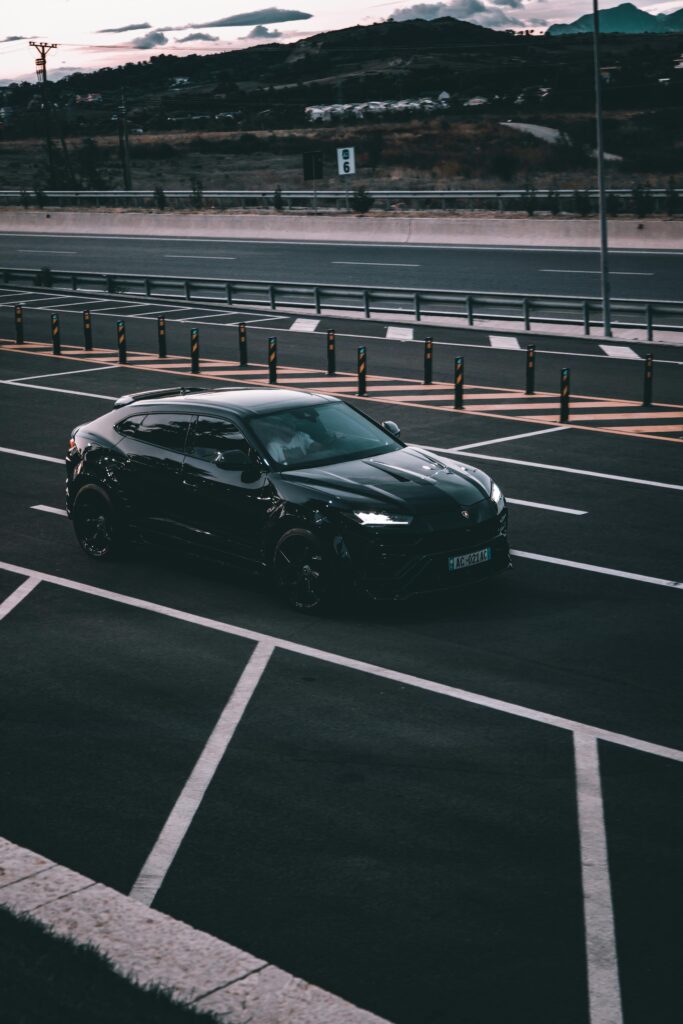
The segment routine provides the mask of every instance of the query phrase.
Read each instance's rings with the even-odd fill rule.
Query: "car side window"
[[[156,445],[169,450],[181,453],[185,451],[185,441],[192,416],[169,412],[169,413],[157,413],[147,414],[140,425],[136,429],[134,436],[137,440]]]
[[[247,455],[251,447],[239,429],[229,421],[207,417],[199,416],[194,422],[190,437],[187,454],[195,458],[213,462],[217,455],[239,450]]]
[[[138,437],[138,431],[144,419],[144,414],[140,414],[138,415],[129,417],[119,422],[115,428],[118,433],[128,437]]]

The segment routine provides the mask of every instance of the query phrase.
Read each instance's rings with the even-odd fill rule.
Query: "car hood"
[[[434,454],[413,446],[407,446],[391,453],[329,465],[288,471],[281,474],[282,479],[313,489],[330,500],[345,507],[397,510],[410,514],[430,514],[454,507],[467,508],[489,497],[490,479],[479,470]]]

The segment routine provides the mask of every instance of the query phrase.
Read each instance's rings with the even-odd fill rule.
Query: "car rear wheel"
[[[282,536],[276,545],[273,561],[274,572],[277,584],[285,600],[296,610],[312,613],[323,611],[331,605],[333,596],[333,583],[329,562],[318,539],[311,533],[305,530],[291,530]]]
[[[72,518],[77,539],[83,550],[93,559],[104,560],[115,557],[123,549],[123,530],[117,518],[111,502],[105,494],[97,489],[85,488],[77,497]]]

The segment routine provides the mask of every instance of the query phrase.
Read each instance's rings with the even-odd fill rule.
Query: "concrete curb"
[[[77,945],[89,945],[108,958],[116,971],[134,984],[159,987],[167,991],[172,999],[210,1013],[224,1024],[384,1024],[388,1022],[239,949],[17,845],[0,838],[0,904],[16,914],[24,914]]]
[[[358,242],[369,244],[460,245],[580,247],[596,248],[600,245],[598,220],[569,218],[469,217],[414,217],[392,214],[375,216],[275,214],[173,213],[113,211],[106,212],[64,211],[30,211],[2,209],[0,213],[0,232],[18,232],[157,236],[264,240]],[[610,249],[683,249],[683,220],[636,220],[610,220]]]

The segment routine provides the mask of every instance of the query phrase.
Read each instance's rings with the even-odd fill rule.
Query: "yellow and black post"
[[[200,373],[199,352],[199,333],[198,328],[191,328],[191,371],[194,375]]]
[[[277,337],[270,337],[268,340],[268,359],[269,383],[273,384],[277,383]]]
[[[366,346],[360,346],[358,349],[358,363],[357,367],[358,375],[358,395],[362,396],[366,395],[367,391],[366,373],[367,369],[367,355]]]
[[[433,378],[433,339],[429,337],[425,339],[424,354],[424,385],[431,385]]]
[[[454,405],[456,409],[463,409],[464,374],[464,359],[461,355],[455,358],[454,369]]]
[[[58,314],[54,313],[51,316],[51,326],[52,348],[53,354],[59,355],[61,351],[60,330],[59,318]]]
[[[166,322],[164,317],[160,316],[157,320],[158,332],[158,356],[161,358],[166,358],[167,353],[166,344]]]
[[[644,373],[643,406],[649,406],[652,404],[653,384],[653,358],[652,353],[647,353],[645,358]]]
[[[569,422],[570,388],[570,370],[564,367],[561,372],[560,414],[560,422]]]
[[[118,356],[118,360],[120,364],[125,364],[127,360],[126,342],[125,323],[123,320],[119,320],[116,325]]]
[[[536,354],[535,345],[528,345],[526,351],[527,355],[526,362],[526,395],[533,395],[535,391],[535,356]]]
[[[330,328],[327,332],[327,371],[328,375],[335,375],[336,371],[336,350],[335,331]]]
[[[23,313],[23,309],[21,305],[17,304],[14,308],[15,316],[15,335],[17,344],[23,344],[24,340]]]
[[[239,352],[239,360],[240,366],[248,366],[247,334],[247,330],[245,322],[240,322],[238,326]]]
[[[92,336],[92,327],[91,312],[87,309],[83,311],[83,323],[84,345],[85,351],[91,351],[93,347]]]

